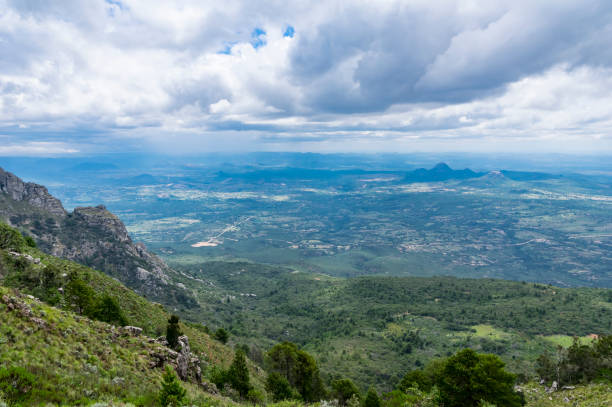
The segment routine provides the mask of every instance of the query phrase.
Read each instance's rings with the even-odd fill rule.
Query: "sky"
[[[517,0],[510,1],[377,0],[327,1],[75,0],[0,0],[0,156],[66,155],[105,152],[147,151],[178,154],[217,151],[407,152],[421,151],[612,154],[612,1]]]

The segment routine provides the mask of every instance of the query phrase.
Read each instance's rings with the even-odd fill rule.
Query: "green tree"
[[[370,387],[370,388],[367,393],[366,397],[364,401],[364,407],[381,407],[381,401],[378,395],[378,394],[374,388]]]
[[[410,388],[416,387],[421,390],[428,393],[431,389],[433,384],[432,377],[424,371],[419,369],[408,372],[402,379],[398,385],[398,389],[404,392],[408,392]]]
[[[442,403],[445,407],[478,407],[484,401],[500,406],[511,407],[518,407],[524,405],[524,401],[520,394],[516,393],[513,388],[516,376],[504,370],[504,364],[497,356],[488,354],[478,354],[470,349],[465,349],[448,358],[442,372],[442,376],[437,384],[439,389]]]
[[[245,353],[242,349],[238,349],[235,354],[233,362],[227,372],[227,381],[231,386],[234,389],[239,393],[242,398],[246,398],[249,391],[252,387],[250,384],[249,373],[246,361]]]
[[[93,308],[92,317],[98,320],[109,323],[121,326],[124,326],[128,324],[127,320],[116,300],[108,295],[104,295],[103,297],[97,300]]]
[[[179,317],[175,315],[171,315],[171,317],[169,318],[166,330],[166,338],[170,347],[175,349],[178,345],[178,339],[182,334],[179,324]]]
[[[72,276],[66,287],[66,298],[69,306],[77,312],[84,315],[91,316],[95,295],[94,290],[81,279],[77,276]]]
[[[186,390],[181,385],[173,369],[168,365],[166,365],[166,369],[163,376],[159,399],[161,406],[165,407],[169,406],[176,407],[182,406],[186,394]]]
[[[265,388],[269,395],[270,394],[275,402],[292,399],[296,399],[300,397],[299,393],[294,389],[286,378],[277,372],[271,372],[266,379]]]
[[[296,344],[289,342],[284,342],[274,346],[267,354],[266,362],[268,366],[269,371],[278,373],[285,377],[292,387],[298,391],[304,401],[311,402],[317,401],[326,395],[326,391],[320,376],[319,370],[315,360],[307,352],[300,350]]]
[[[347,402],[353,395],[357,395],[358,398],[360,398],[359,390],[355,384],[349,379],[340,379],[332,381],[331,385],[332,389],[332,396],[339,401],[340,405],[346,405]]]
[[[214,336],[215,338],[224,344],[226,344],[229,338],[229,333],[223,328],[218,328],[215,333]]]

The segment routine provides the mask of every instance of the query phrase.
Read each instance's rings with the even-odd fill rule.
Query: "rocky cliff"
[[[45,187],[34,183],[24,182],[15,175],[0,168],[0,192],[9,196],[12,200],[20,202],[25,202],[33,206],[44,210],[54,215],[62,216],[67,214],[60,201],[51,195]]]
[[[157,256],[148,252],[144,245],[133,243],[122,221],[103,206],[76,208],[72,213],[68,213],[57,198],[53,197],[44,186],[24,182],[17,176],[0,168],[0,218],[11,225],[34,237],[41,249],[50,254],[78,262],[100,270],[116,278],[139,293],[162,303],[190,307],[196,306],[195,300],[183,289],[172,283],[172,276],[176,273]]]

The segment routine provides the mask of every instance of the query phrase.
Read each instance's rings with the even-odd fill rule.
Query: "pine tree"
[[[381,402],[379,397],[375,389],[371,388],[370,388],[367,393],[364,403],[364,407],[381,407]]]
[[[166,365],[166,369],[163,376],[162,387],[159,396],[159,400],[162,407],[172,406],[173,407],[178,407],[182,405],[186,394],[186,390],[181,385],[173,369],[168,365]]]
[[[242,398],[246,397],[251,388],[249,374],[244,351],[242,349],[238,349],[235,354],[234,360],[227,373],[227,380],[233,389],[236,389]]]
[[[182,334],[179,325],[179,316],[173,315],[169,318],[166,333],[166,338],[170,347],[175,349],[178,345],[178,339]]]

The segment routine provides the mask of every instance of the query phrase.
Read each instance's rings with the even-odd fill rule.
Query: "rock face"
[[[0,218],[11,225],[24,231],[35,238],[40,248],[50,254],[78,262],[102,271],[116,278],[137,292],[159,302],[169,305],[179,305],[192,308],[198,304],[185,289],[173,284],[170,276],[175,272],[156,256],[148,252],[144,245],[133,243],[124,224],[103,206],[77,208],[71,213],[66,212],[60,201],[48,193],[45,187],[32,183],[26,183],[13,174],[0,169]]]
[[[163,346],[150,354],[151,359],[150,368],[160,368],[167,364],[172,366],[181,380],[202,384],[201,365],[200,359],[191,352],[187,335],[183,335],[178,338],[178,344],[177,351],[167,348],[168,344],[164,336],[152,341]]]
[[[0,168],[0,192],[6,194],[15,201],[24,202],[58,216],[65,216],[66,212],[60,201],[51,195],[45,187],[34,183],[24,182],[15,175]]]

